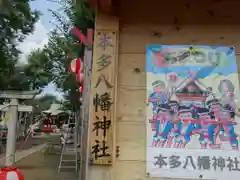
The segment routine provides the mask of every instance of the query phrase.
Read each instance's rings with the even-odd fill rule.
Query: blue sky
[[[53,24],[50,22],[53,20],[51,12],[49,12],[49,9],[54,10],[58,10],[60,8],[59,5],[59,4],[49,1],[45,0],[33,0],[35,1],[31,1],[30,5],[33,10],[37,10],[41,11],[42,15],[40,18],[40,20],[43,26],[47,29],[51,29],[53,28]]]
[[[28,36],[23,43],[19,44],[19,48],[22,52],[20,59],[21,62],[24,63],[26,62],[26,56],[33,50],[37,48],[43,48],[46,43],[48,42],[48,37],[49,33],[53,28],[54,30],[54,19],[48,9],[57,10],[61,7],[58,4],[50,1],[44,0],[33,0],[35,1],[31,1],[30,5],[33,11],[34,10],[39,10],[42,14],[39,21],[35,24],[35,30],[32,35]],[[43,94],[50,93],[48,94],[53,94],[60,98],[62,97],[62,93],[56,90],[55,84],[50,83],[44,90]]]

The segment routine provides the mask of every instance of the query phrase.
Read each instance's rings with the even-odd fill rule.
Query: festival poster
[[[240,117],[237,115],[239,95],[240,97],[238,74],[235,51],[234,47],[216,46],[191,46],[157,45],[147,45],[146,65],[147,79],[147,105],[146,109],[147,127],[147,172],[150,177],[176,178],[191,179],[199,179],[226,180],[224,179],[238,180],[240,173],[240,149],[239,151]]]

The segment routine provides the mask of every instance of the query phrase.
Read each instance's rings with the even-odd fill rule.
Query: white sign
[[[171,178],[218,180],[239,180],[240,174],[240,118],[236,114],[236,109],[240,108],[236,100],[240,99],[238,73],[235,53],[233,47],[192,46],[176,46],[154,45],[147,45],[147,61],[146,65],[147,77],[147,99],[148,103],[146,108],[147,134],[147,173],[152,177]],[[200,58],[204,58],[203,54],[208,54],[211,53],[221,53],[222,55],[215,64],[197,64],[187,60],[192,56]],[[168,53],[184,49],[184,53],[174,55],[175,64],[181,64],[181,66],[174,66],[170,63]],[[168,73],[175,73],[176,78],[168,79]]]
[[[147,157],[147,171],[151,177],[156,177],[193,179],[224,180],[229,179],[231,176],[231,180],[239,180],[240,170],[240,153],[236,151],[228,151],[227,153],[223,150],[213,150],[203,151],[199,149],[186,150],[186,149],[163,148],[161,149],[157,148],[149,147]]]

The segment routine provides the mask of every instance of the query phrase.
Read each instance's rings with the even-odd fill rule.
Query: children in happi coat
[[[229,141],[230,145],[231,145],[232,149],[238,150],[238,142],[236,134],[234,129],[234,125],[235,109],[233,109],[230,105],[226,105],[222,107],[221,115],[219,119],[219,123],[221,124],[221,127],[219,135],[220,139],[224,141]]]
[[[148,101],[149,102],[151,102],[153,106],[153,108],[157,106],[155,105],[165,104],[167,102],[168,94],[166,91],[165,83],[159,80],[157,80],[152,83],[153,91],[150,95]]]
[[[173,112],[173,113],[177,115],[178,110],[179,106],[179,103],[176,101],[172,100],[167,103],[170,107]]]
[[[217,144],[216,140],[220,131],[221,127],[221,125],[219,123],[219,119],[221,115],[222,108],[219,100],[214,98],[206,102],[206,106],[208,107],[212,117],[214,117],[214,119],[213,119],[215,123],[210,124],[209,127],[209,134],[212,134],[212,136],[209,136],[209,142],[210,142],[209,146],[214,149],[216,148],[220,148],[220,144]]]
[[[212,114],[209,110],[210,109],[204,108],[199,108],[197,111],[198,127],[199,128],[198,131],[200,135],[199,139],[201,146],[202,149],[206,149],[208,145],[211,147],[216,147],[212,145],[215,145],[213,135],[214,137],[214,128],[216,127],[211,125],[215,125],[214,120],[213,112]]]
[[[180,106],[178,112],[178,121],[175,127],[175,143],[174,147],[177,148],[184,148],[189,141],[191,140],[191,136],[195,128],[194,119],[194,115],[191,109],[185,106]]]
[[[153,91],[149,96],[148,100],[149,101],[147,102],[152,104],[152,120],[150,121],[152,125],[152,131],[156,131],[156,126],[157,116],[157,109],[158,105],[163,104],[165,104],[167,100],[167,95],[166,90],[165,83],[159,80],[157,80],[152,83]]]
[[[172,128],[170,133],[169,133],[166,147],[171,147],[172,145],[173,140],[175,136],[174,127],[174,122],[177,122],[178,118],[178,113],[179,103],[176,101],[172,100],[168,102],[169,107],[170,105],[171,111],[171,119],[173,123],[173,128]]]
[[[173,127],[173,125],[171,119],[171,109],[169,105],[165,104],[162,104],[158,106],[158,110],[157,111],[158,115],[158,119],[156,123],[156,130],[155,134],[153,138],[153,146],[157,146],[164,147],[165,144],[168,139],[169,134],[171,131]]]

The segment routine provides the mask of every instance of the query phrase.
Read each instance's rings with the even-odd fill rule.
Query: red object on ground
[[[15,168],[2,168],[0,172],[0,180],[24,180],[24,179],[23,175],[21,171]]]
[[[54,129],[51,127],[44,127],[42,130],[42,132],[47,133],[54,132]]]

